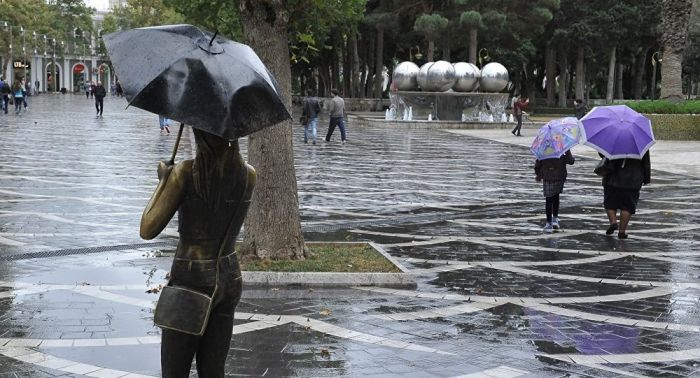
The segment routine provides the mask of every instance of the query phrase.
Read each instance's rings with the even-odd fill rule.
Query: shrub
[[[648,114],[700,114],[700,100],[687,101],[676,104],[665,100],[657,100],[653,101],[647,100],[642,101],[631,101],[626,103],[626,105],[638,112]]]

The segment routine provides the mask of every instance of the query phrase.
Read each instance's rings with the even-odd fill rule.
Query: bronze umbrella
[[[109,34],[104,37],[106,47],[129,104],[180,122],[227,139],[235,139],[276,124],[291,117],[281,97],[276,81],[252,49],[246,45],[231,41],[191,25],[166,25],[157,27],[139,28]]]

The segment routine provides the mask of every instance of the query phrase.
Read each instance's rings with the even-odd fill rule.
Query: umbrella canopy
[[[553,120],[544,125],[538,132],[534,139],[530,150],[535,156],[539,160],[554,158],[558,158],[578,143],[581,135],[581,122],[574,117],[567,117]]]
[[[290,115],[282,100],[275,80],[253,50],[246,45],[224,39],[190,25],[168,25],[156,27],[142,28],[113,33],[104,37],[105,44],[115,70],[130,105],[176,120],[227,139],[235,139],[288,119]]]
[[[595,107],[581,119],[582,125],[582,142],[595,149],[609,159],[617,159],[626,158],[641,159],[644,155],[655,142],[650,119],[624,105]]]

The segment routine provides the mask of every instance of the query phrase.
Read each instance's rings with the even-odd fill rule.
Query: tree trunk
[[[575,85],[575,98],[583,100],[584,96],[584,88],[585,78],[584,51],[584,47],[578,47],[577,52],[576,69],[575,74],[576,78]]]
[[[642,96],[646,66],[648,48],[643,48],[640,53],[636,55],[635,62],[635,75],[634,92],[634,96],[635,100],[641,100]]]
[[[365,97],[372,97],[374,79],[375,59],[375,55],[376,37],[370,38],[370,42],[368,45],[366,65],[367,67],[367,72],[366,79],[364,83],[364,87]]]
[[[469,62],[476,65],[477,63],[477,37],[478,29],[476,28],[471,28],[469,31]]]
[[[374,89],[373,98],[382,98],[383,72],[383,47],[384,33],[383,29],[379,28],[377,30],[377,38],[375,56],[375,60],[374,85]]]
[[[331,89],[340,90],[340,72],[339,55],[343,53],[339,51],[341,47],[337,46],[333,49],[332,56],[330,77],[331,79]]]
[[[675,101],[680,101],[683,99],[682,88],[682,55],[675,52],[676,51],[668,50],[664,51],[661,64],[661,91],[660,98]]]
[[[246,220],[244,240],[240,248],[242,255],[253,255],[259,258],[282,259],[304,259],[306,252],[299,215],[297,185],[294,163],[291,120],[279,124],[250,135],[248,151],[250,163],[257,169],[257,181]],[[285,105],[291,110],[291,71],[287,35],[289,17],[286,0],[272,0],[260,1],[238,0],[238,9],[246,43],[254,50],[276,79]]]
[[[616,47],[612,47],[609,63],[607,85],[606,100],[607,104],[612,103],[614,93],[614,84],[616,61]]]
[[[692,0],[662,0],[662,21],[661,30],[663,30],[662,39],[661,87],[661,98],[676,101],[682,101],[683,97],[682,88],[682,60],[688,33],[688,27],[690,15],[692,8]]]
[[[559,97],[558,106],[563,108],[567,106],[567,84],[569,74],[568,69],[568,61],[566,52],[567,51],[563,50],[559,52],[560,60],[561,71],[559,74]]]
[[[552,107],[556,105],[556,75],[557,71],[556,64],[556,50],[549,44],[547,44],[545,51],[546,88],[547,100],[546,102],[548,106]]]
[[[347,97],[354,97],[352,93],[351,85],[351,58],[349,46],[350,44],[347,38],[345,42],[345,47],[343,50],[343,68],[342,73],[343,91],[343,95]]]
[[[351,68],[350,74],[351,80],[350,79],[351,87],[351,97],[359,97],[359,73],[360,69],[359,62],[359,58],[357,42],[357,32],[353,30],[350,34],[349,45],[350,62]]]
[[[434,41],[431,39],[428,40],[427,60],[429,62],[434,62],[434,50],[435,48]]]
[[[441,59],[449,62],[451,59],[451,36],[448,30],[446,36],[446,37],[443,41],[443,50]]]
[[[623,64],[618,62],[616,66],[616,79],[615,77],[616,84],[616,91],[615,89],[617,99],[624,99],[623,86],[624,69],[624,65]]]

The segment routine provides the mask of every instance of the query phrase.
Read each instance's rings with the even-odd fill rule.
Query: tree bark
[[[282,259],[304,259],[306,252],[299,215],[297,185],[294,163],[291,120],[279,124],[250,135],[248,152],[250,163],[256,168],[258,177],[245,224],[245,235],[240,250],[243,255],[253,255],[259,258]],[[286,106],[291,110],[291,70],[287,37],[289,18],[286,0],[238,0],[237,4],[246,43],[255,51],[277,80],[282,97]]]
[[[584,96],[585,70],[584,59],[585,57],[584,52],[585,52],[583,47],[577,47],[576,69],[575,74],[576,78],[575,85],[575,98],[583,100]]]
[[[545,50],[546,90],[547,98],[546,102],[548,106],[552,107],[556,105],[556,75],[557,71],[556,64],[556,50],[549,44],[547,44]]]
[[[451,36],[448,29],[446,33],[446,37],[443,41],[443,50],[441,59],[447,61],[451,61]]]
[[[619,99],[624,99],[623,86],[624,69],[624,65],[623,64],[618,62],[616,68],[616,76],[615,80],[616,82],[616,98]]]
[[[560,60],[561,71],[559,74],[559,96],[558,107],[567,107],[567,84],[569,74],[568,69],[568,62],[567,55],[565,50],[561,50],[559,54]]]
[[[371,40],[368,45],[366,65],[367,67],[367,74],[365,79],[364,86],[365,97],[372,97],[373,88],[374,82],[375,58],[376,35],[369,39]]]
[[[478,29],[476,28],[471,28],[469,31],[469,62],[476,65],[477,63],[477,47],[478,39],[477,41]]]
[[[662,0],[662,22],[661,29],[663,30],[662,39],[661,89],[661,98],[680,102],[683,98],[682,85],[682,60],[688,33],[688,27],[690,15],[692,8],[692,0]]]
[[[343,53],[343,69],[342,73],[343,91],[343,95],[347,97],[354,97],[352,93],[351,86],[351,59],[349,45],[349,39],[345,38]]]
[[[359,76],[360,66],[358,50],[357,41],[357,32],[355,31],[350,32],[349,47],[351,70],[350,74],[351,80],[350,79],[351,87],[351,93],[352,97],[359,97]]]
[[[428,40],[427,60],[429,62],[434,62],[434,50],[435,48],[434,41],[431,39]]]
[[[612,103],[614,93],[614,83],[616,63],[616,47],[612,47],[609,63],[607,84],[606,101],[608,103]]]
[[[639,101],[642,97],[642,96],[646,66],[648,48],[642,48],[635,58],[635,73],[634,94],[634,98]]]
[[[382,98],[383,70],[383,49],[384,33],[383,29],[379,28],[377,30],[377,38],[375,56],[375,60],[376,62],[374,71],[374,89],[373,98]]]

